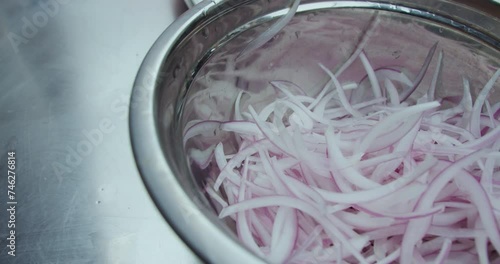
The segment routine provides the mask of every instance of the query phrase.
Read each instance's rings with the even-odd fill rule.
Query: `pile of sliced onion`
[[[184,142],[193,141],[188,152],[193,163],[210,174],[206,191],[220,210],[220,218],[234,218],[238,236],[246,247],[271,263],[500,263],[500,118],[500,103],[488,101],[488,96],[500,75],[499,69],[473,101],[468,80],[463,79],[463,95],[461,99],[434,98],[444,54],[439,54],[437,67],[427,93],[414,104],[406,102],[421,82],[437,49],[437,45],[431,48],[422,68],[412,80],[401,71],[388,68],[373,69],[363,51],[353,53],[364,65],[370,85],[363,88],[360,83],[340,83],[336,75],[319,63],[330,81],[317,96],[306,95],[301,87],[286,81],[274,81],[270,83],[280,95],[277,99],[258,109],[242,106],[244,92],[239,92],[230,121],[198,120],[189,122],[184,133]],[[440,105],[445,101],[455,104],[447,109]],[[338,69],[349,67],[350,60]]]

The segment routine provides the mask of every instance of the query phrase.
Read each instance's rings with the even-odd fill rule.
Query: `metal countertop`
[[[134,79],[141,63],[148,50],[163,30],[186,8],[182,0],[106,0],[2,0],[0,5],[0,259],[1,263],[201,263],[177,236],[158,212],[144,186],[136,167],[129,138],[128,105]],[[7,186],[7,163],[9,151],[14,151],[16,159],[15,208],[15,257],[8,255],[7,238],[10,234]]]

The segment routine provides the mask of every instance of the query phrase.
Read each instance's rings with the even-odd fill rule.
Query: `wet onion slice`
[[[243,91],[238,94],[231,121],[205,120],[191,121],[186,128],[184,142],[192,142],[189,152],[191,161],[209,174],[207,193],[220,208],[220,218],[229,217],[235,220],[239,238],[246,247],[271,263],[427,263],[481,263],[500,262],[500,165],[500,103],[488,101],[488,96],[500,75],[499,69],[473,101],[468,80],[464,78],[462,99],[454,101],[455,105],[445,109],[434,95],[443,57],[440,53],[429,92],[411,106],[405,101],[420,83],[436,49],[434,45],[416,78],[412,82],[403,72],[389,68],[373,69],[366,54],[361,52],[359,58],[365,67],[370,85],[364,88],[358,83],[340,83],[336,75],[320,64],[331,80],[317,96],[308,96],[295,84],[284,81],[274,81],[269,84],[282,96],[257,110],[250,106],[242,110]]]

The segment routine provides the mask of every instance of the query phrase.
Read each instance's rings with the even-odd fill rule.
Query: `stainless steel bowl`
[[[210,87],[212,78],[225,78],[234,84],[230,87],[221,87],[219,91],[229,98],[239,89],[258,89],[262,84],[274,79],[284,79],[304,83],[319,82],[319,71],[308,71],[319,59],[332,66],[341,61],[352,51],[376,10],[383,21],[378,37],[374,38],[367,51],[379,60],[386,58],[394,59],[408,68],[415,71],[430,46],[438,40],[446,55],[445,63],[450,67],[443,74],[451,81],[438,93],[461,94],[454,84],[461,81],[460,74],[469,74],[476,87],[486,82],[494,68],[500,66],[500,19],[491,13],[498,13],[498,9],[481,10],[455,2],[441,0],[341,1],[303,0],[296,17],[277,37],[252,56],[232,66],[245,71],[241,74],[227,77],[214,77],[214,73],[228,72],[227,58],[238,53],[253,38],[268,26],[271,21],[284,14],[289,1],[281,0],[217,0],[202,2],[191,9],[170,26],[159,38],[146,57],[135,82],[130,108],[130,125],[132,141],[137,164],[146,185],[157,206],[165,218],[188,245],[208,263],[257,263],[264,262],[238,243],[230,222],[220,221],[203,191],[204,175],[189,168],[182,140],[183,124],[200,115],[193,110],[193,100],[189,100],[195,92]]]

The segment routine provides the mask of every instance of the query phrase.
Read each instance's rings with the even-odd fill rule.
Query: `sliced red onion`
[[[271,252],[267,259],[268,259],[270,263],[284,263],[294,248],[297,234],[297,219],[295,210],[291,208],[280,207],[276,216],[275,220],[273,224],[273,228],[271,244]]]
[[[481,112],[483,105],[486,100],[487,97],[494,85],[496,81],[500,76],[500,69],[499,69],[488,82],[478,95],[475,101],[473,109],[470,126],[471,132],[474,136],[479,137],[480,137],[480,128],[479,124]]]
[[[321,212],[313,205],[294,198],[283,196],[268,196],[270,197],[253,198],[227,207],[222,210],[219,216],[221,218],[242,211],[244,211],[256,208],[274,206],[282,206],[296,209],[308,214],[308,215],[312,217],[320,224],[327,228],[326,230],[332,233],[333,236],[342,241],[341,243],[353,254],[360,263],[367,263],[365,259],[351,243],[347,241],[345,237],[334,225],[330,224],[326,217],[322,216]]]
[[[398,112],[393,114],[387,118],[379,122],[363,139],[360,144],[359,149],[355,152],[358,154],[362,154],[366,152],[376,139],[378,137],[388,130],[386,128],[394,128],[406,119],[408,116],[417,115],[423,112],[440,106],[438,102],[430,102],[406,108]]]
[[[379,98],[382,97],[382,94],[378,79],[377,78],[373,68],[372,67],[365,53],[363,52],[362,51],[359,57],[364,67],[367,72],[375,98]]]
[[[425,60],[421,69],[417,75],[411,87],[405,91],[404,91],[402,95],[400,95],[401,102],[403,102],[407,100],[420,84],[424,77],[430,64],[438,44],[439,43],[437,43],[432,46]]]
[[[265,257],[263,253],[255,241],[254,237],[252,235],[248,221],[247,212],[239,212],[237,215],[237,226],[238,234],[242,239],[243,243],[248,247],[255,253],[261,257]],[[248,178],[248,159],[245,159],[245,161],[242,176],[242,182],[240,186],[238,197],[238,202],[245,200],[248,196],[246,189],[246,182]]]
[[[445,239],[445,242],[444,240],[443,245],[439,253],[434,262],[436,264],[443,264],[445,261],[450,252],[451,248],[452,240],[450,239]]]
[[[230,95],[217,93],[232,110],[218,109],[216,103],[202,100],[205,92],[199,92],[195,112],[203,119],[211,116],[215,120],[192,120],[185,126],[184,139],[192,164],[208,173],[206,191],[221,218],[229,216],[243,245],[271,263],[393,263],[399,259],[400,263],[466,263],[497,261],[500,247],[500,194],[495,192],[500,188],[500,103],[486,99],[500,75],[499,69],[485,86],[473,104],[470,83],[464,77],[462,98],[435,98],[441,72],[445,70],[440,52],[428,92],[413,105],[405,101],[421,83],[438,45],[431,48],[417,77],[412,83],[400,71],[382,67],[375,70],[363,50],[368,38],[364,37],[352,57],[334,74],[320,63],[320,68],[331,78],[318,94],[311,96],[304,92],[308,89],[284,80],[270,82],[270,87],[276,88],[273,100],[263,93],[238,92]],[[340,83],[339,76],[358,57],[367,73],[368,83]],[[366,86],[375,94],[369,100],[360,93],[347,90]],[[400,94],[394,82],[409,88]],[[450,108],[440,109],[442,101],[452,104]],[[376,18],[369,32],[373,31],[377,22]],[[229,97],[235,98],[234,104],[228,101]]]
[[[330,165],[330,169],[334,168],[338,168],[344,166],[343,170],[330,170],[334,174],[339,174],[339,176],[344,178],[348,181],[354,185],[364,189],[368,189],[375,188],[381,185],[371,180],[364,176],[358,171],[354,167],[347,165],[351,162],[345,157],[344,157],[341,151],[338,147],[338,141],[331,131],[326,131],[326,137],[328,148],[329,157]]]
[[[435,215],[432,220],[432,225],[439,226],[450,226],[455,224],[467,218],[467,217],[470,213],[470,211],[468,210],[457,210],[449,212],[445,212],[441,214]]]
[[[427,191],[422,195],[416,208],[418,210],[428,209],[431,207],[439,193],[450,180],[466,166],[469,165],[485,155],[485,151],[478,151],[455,162],[444,170],[430,183]],[[409,223],[403,240],[400,260],[402,264],[406,263],[410,263],[411,257],[414,251],[414,245],[424,237],[431,222],[431,217],[426,218],[412,219]]]
[[[361,117],[362,115],[360,112],[354,109],[348,100],[342,87],[340,83],[334,74],[322,64],[318,64],[328,75],[335,86],[336,87],[337,93],[341,102],[343,107],[354,117]]]
[[[213,145],[208,148],[204,150],[200,150],[195,148],[189,150],[189,157],[197,164],[200,169],[205,169],[209,166],[211,161],[212,161],[214,148],[215,148],[215,145]]]
[[[427,97],[429,101],[434,101],[435,97],[435,93],[438,79],[440,75],[442,67],[443,56],[443,52],[442,51],[439,53],[437,66],[432,80],[431,85],[427,94]]]
[[[483,264],[487,264],[489,263],[488,250],[487,248],[488,240],[486,236],[479,236],[475,238],[476,250],[479,257],[479,263]]]
[[[222,122],[210,120],[211,121],[201,121],[196,123],[185,130],[184,137],[184,146],[188,140],[196,136],[210,134],[215,134],[217,129],[219,129]]]
[[[373,70],[377,78],[384,80],[396,81],[407,86],[412,86],[413,82],[408,78],[406,74],[395,68],[400,68],[398,67],[380,67],[382,68],[375,69]],[[364,82],[367,78],[369,78],[368,74],[364,76],[363,77],[359,82],[360,84]]]
[[[362,207],[356,206],[360,211],[363,211],[374,216],[383,217],[393,218],[396,220],[407,220],[424,217],[431,216],[438,214],[444,211],[444,207],[442,206],[433,208],[427,211],[414,212],[408,213],[403,213],[399,214],[383,212],[383,211],[374,212]]]
[[[391,79],[385,79],[384,83],[389,95],[390,101],[392,106],[398,106],[400,103],[399,95],[397,90],[393,83],[389,80]]]
[[[476,237],[485,235],[484,231],[480,229],[459,228],[453,227],[448,227],[430,226],[427,231],[429,235],[439,236],[441,237],[462,238],[476,238]]]
[[[471,201],[476,207],[483,226],[491,242],[495,248],[500,255],[500,229],[492,210],[492,206],[488,197],[485,191],[479,183],[469,173],[463,172],[457,175],[454,180],[461,190],[467,193]]]
[[[406,176],[398,179],[392,182],[382,186],[367,190],[345,193],[330,192],[322,189],[314,189],[326,200],[330,202],[339,203],[361,203],[375,200],[383,197],[390,194],[399,188],[400,188],[415,180],[417,178],[421,176],[429,170],[433,166],[438,162],[429,156],[417,168]]]
[[[357,59],[367,44],[377,27],[380,22],[378,18],[378,12],[374,14],[368,27],[365,31],[359,43],[354,51],[350,56],[339,68],[335,73],[335,76],[340,76],[345,70],[351,66],[353,62]]]
[[[238,58],[245,56],[249,54],[253,51],[261,47],[274,37],[291,21],[298,9],[301,0],[293,0],[292,5],[286,15],[280,18],[263,33],[249,43],[245,48],[238,56]]]

